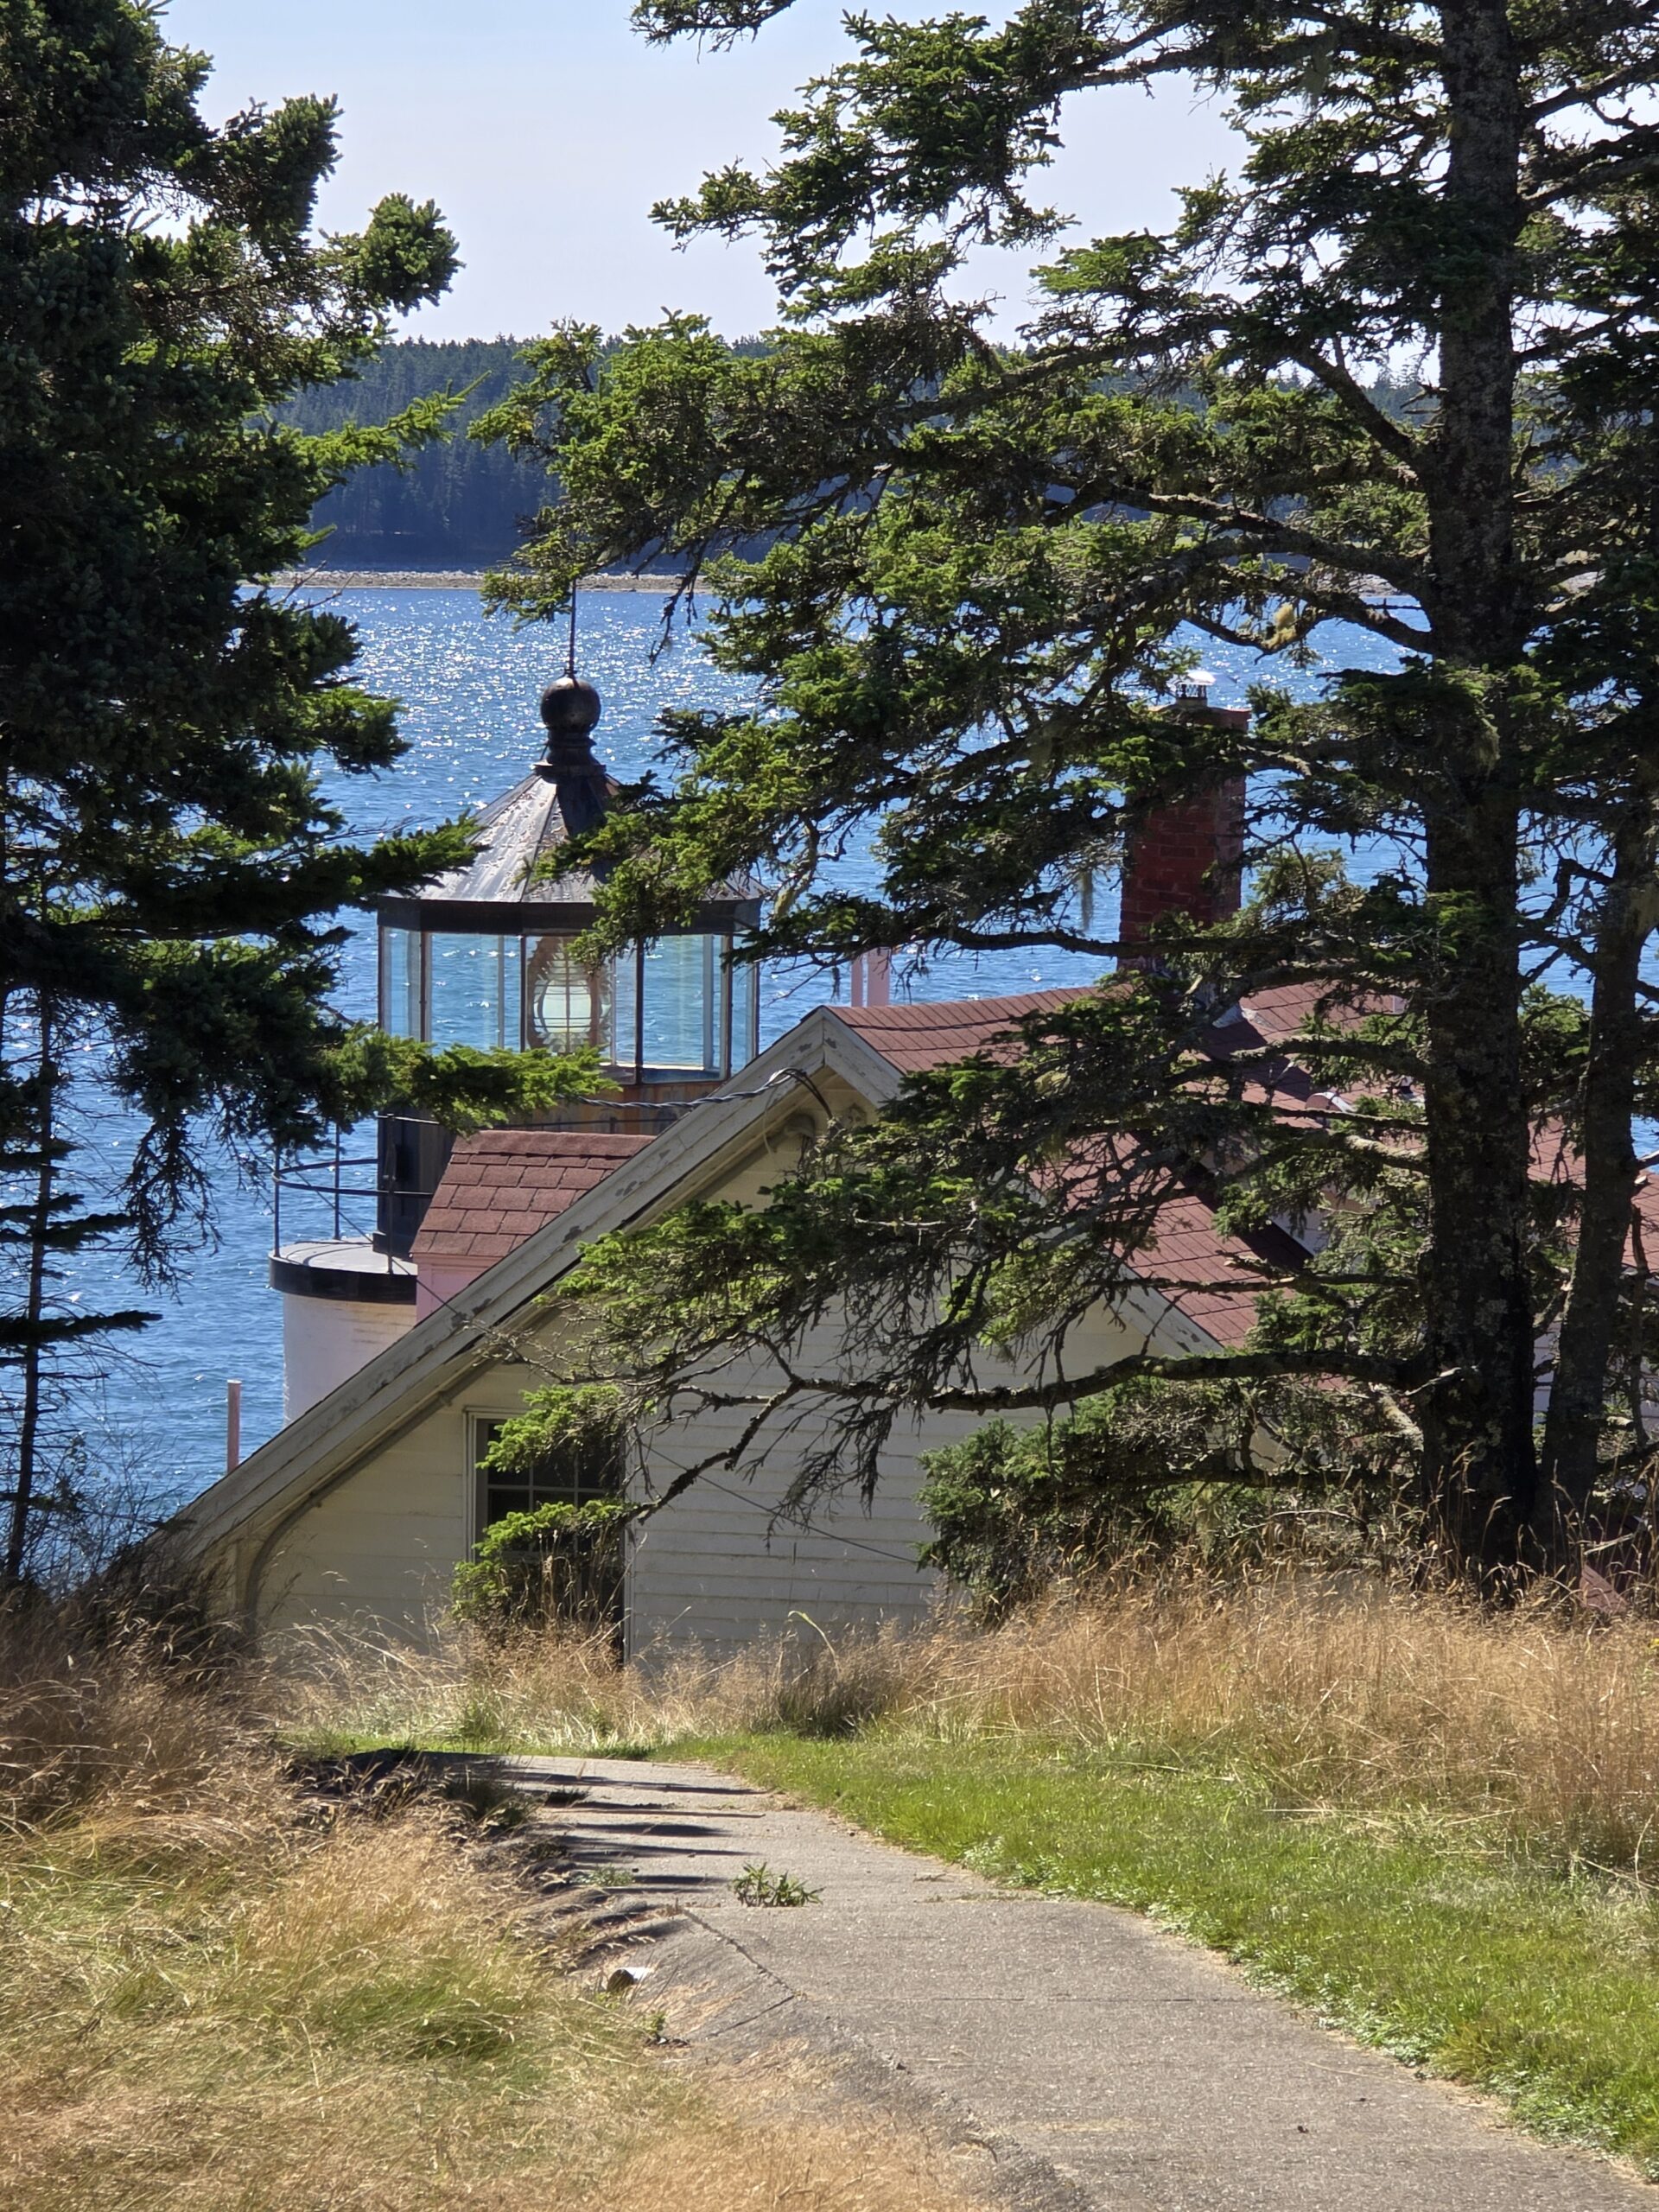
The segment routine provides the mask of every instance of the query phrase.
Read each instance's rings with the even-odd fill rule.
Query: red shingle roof
[[[1645,1170],[1636,1176],[1631,1191],[1633,1217],[1626,1248],[1626,1264],[1639,1266],[1643,1273],[1659,1259],[1659,1179]],[[1535,1180],[1582,1185],[1585,1170],[1582,1158],[1569,1143],[1560,1124],[1550,1122],[1534,1132],[1529,1170]],[[1643,1250],[1637,1249],[1638,1227]]]
[[[835,1005],[825,1009],[853,1030],[900,1072],[916,1072],[976,1055],[1015,1028],[1022,1017],[1057,1009],[1086,995],[1083,990],[1071,988],[982,1000],[905,1003],[860,1007]],[[1008,1057],[1007,1047],[998,1057]]]
[[[1217,1344],[1230,1348],[1243,1345],[1256,1319],[1255,1300],[1263,1286],[1255,1267],[1264,1259],[1293,1268],[1305,1255],[1288,1236],[1276,1230],[1249,1242],[1223,1233],[1216,1225],[1213,1206],[1200,1191],[1173,1192],[1158,1204],[1154,1240],[1135,1260],[1135,1269]],[[1059,1008],[1086,995],[1075,988],[976,1001],[901,1003],[876,1007],[831,1007],[828,1009],[901,1072],[917,1072],[990,1049],[998,1059],[1011,1057],[1015,1045],[1003,1041],[1023,1018]],[[1301,1071],[1279,1071],[1273,1089],[1291,1092],[1298,1102],[1322,1105]],[[1230,1033],[1235,1046],[1262,1041],[1259,1033],[1247,1027]],[[1081,1155],[1072,1165],[1087,1180],[1088,1169]]]
[[[505,1256],[652,1141],[648,1136],[551,1128],[487,1130],[459,1141],[412,1248],[415,1262],[462,1259],[486,1266]]]
[[[1197,1192],[1167,1197],[1158,1208],[1154,1243],[1135,1257],[1135,1270],[1156,1283],[1171,1304],[1223,1346],[1237,1349],[1244,1344],[1256,1319],[1256,1300],[1265,1285],[1250,1263],[1263,1255],[1239,1239],[1224,1234],[1216,1225],[1212,1207]],[[1293,1250],[1290,1238],[1282,1238],[1281,1264]]]
[[[1243,1014],[1266,1040],[1275,1041],[1307,1031],[1319,1020],[1328,1028],[1342,1029],[1353,1027],[1374,1014],[1402,1012],[1404,1003],[1397,998],[1370,992],[1351,1001],[1344,1000],[1338,988],[1330,982],[1300,982],[1248,992],[1243,1002]]]

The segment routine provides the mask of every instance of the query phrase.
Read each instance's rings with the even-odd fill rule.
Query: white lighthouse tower
[[[759,896],[749,883],[728,883],[683,928],[593,965],[576,958],[574,943],[594,920],[593,878],[580,871],[548,879],[541,864],[601,818],[616,788],[591,747],[602,706],[596,689],[576,675],[573,663],[541,697],[545,749],[530,774],[479,815],[480,848],[472,861],[417,893],[378,902],[378,1018],[383,1029],[434,1045],[557,1051],[594,1046],[618,1095],[541,1116],[537,1122],[652,1135],[753,1058],[758,1050],[758,972],[731,964],[735,941],[759,920]],[[410,1251],[454,1147],[451,1135],[435,1122],[407,1115],[380,1116],[374,1157],[306,1160],[279,1170],[270,1282],[283,1298],[284,1420],[293,1421],[409,1329],[416,1319],[419,1270]],[[296,1216],[311,1235],[292,1234]]]

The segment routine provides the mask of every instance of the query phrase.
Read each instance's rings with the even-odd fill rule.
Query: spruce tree
[[[393,705],[353,683],[354,634],[338,613],[295,600],[271,580],[305,555],[313,504],[352,470],[438,435],[447,403],[426,400],[389,425],[309,437],[275,419],[279,405],[371,359],[395,316],[442,292],[456,264],[454,242],[432,206],[388,197],[355,236],[316,235],[314,199],[335,156],[335,112],[328,101],[303,98],[212,124],[200,111],[207,59],[167,44],[159,10],[138,0],[0,0],[0,1094],[1,1228],[16,1298],[0,1321],[0,1357],[12,1371],[3,1585],[23,1575],[42,1504],[41,1420],[56,1362],[146,1317],[77,1307],[56,1277],[91,1237],[125,1239],[143,1274],[162,1281],[205,1230],[212,1147],[294,1147],[412,1089],[462,1115],[569,1083],[569,1070],[424,1064],[420,1049],[360,1033],[333,1012],[341,910],[423,881],[471,849],[459,825],[358,845],[319,793],[320,765],[367,776],[398,756]],[[130,1175],[112,1205],[90,1211],[77,1195],[86,1109],[100,1095],[133,1111],[140,1135]],[[64,1113],[72,1069],[83,1117]]]
[[[848,1416],[865,1436],[904,1403],[1001,1403],[969,1379],[973,1342],[1058,1345],[1080,1290],[1105,1296],[1133,1262],[1156,1271],[1147,1179],[1196,1160],[1234,1211],[1386,1201],[1362,1252],[1281,1283],[1248,1357],[1250,1372],[1325,1374],[1385,1393],[1450,1554],[1486,1580],[1560,1557],[1587,1508],[1601,1440],[1635,1175],[1630,1116],[1652,1065],[1639,959],[1653,923],[1654,390],[1658,125],[1643,97],[1659,67],[1659,23],[1646,0],[1039,0],[924,22],[850,18],[853,57],[780,117],[783,148],[765,171],[732,166],[658,213],[676,235],[758,239],[778,283],[783,327],[762,359],[738,359],[693,318],[673,318],[601,360],[592,333],[557,332],[498,429],[540,445],[564,487],[501,594],[540,612],[584,569],[667,549],[714,594],[709,631],[721,663],[756,681],[753,715],[676,719],[683,774],[606,834],[616,927],[652,919],[738,865],[771,867],[785,891],[760,949],[842,958],[863,945],[1121,949],[1089,920],[1080,888],[1154,808],[1250,779],[1247,859],[1259,893],[1239,921],[1172,931],[1161,976],[1127,983],[1031,1040],[1046,1084],[987,1070],[916,1087],[880,1134],[810,1174],[769,1228],[709,1220],[679,1239],[681,1351],[696,1343],[747,1248],[755,1295],[741,1308],[784,1363],[832,1292],[883,1317],[887,1414]],[[1168,232],[1052,245],[1058,221],[1034,195],[1077,95],[1187,78],[1228,105],[1243,147],[1235,174],[1193,182]],[[1205,1026],[1243,991],[1295,982],[1313,995],[1295,1052],[1362,1108],[1319,1127],[1264,1116],[1213,1058]],[[1272,683],[1270,659],[1247,734],[1161,711],[1194,633],[1295,658],[1345,622],[1388,642],[1396,671],[1336,670],[1311,703]],[[963,264],[982,243],[1047,251],[1039,305],[1017,349],[994,345]],[[741,37],[790,0],[640,0],[647,36]],[[1055,1159],[1136,1132],[1138,1165],[1099,1181],[1081,1218],[1044,1201]],[[659,1383],[675,1366],[675,1327],[648,1321],[619,1253],[590,1280]],[[823,864],[848,837],[875,832],[885,880],[874,899],[836,892]],[[1368,887],[1348,885],[1321,855],[1360,835],[1392,839],[1398,865]],[[1563,1322],[1548,1467],[1533,1432],[1538,1338]],[[1552,1187],[1531,1172],[1540,1131],[1566,1130],[1583,1181]],[[1031,1401],[1052,1405],[1114,1388],[1121,1375],[1055,1380]],[[1540,995],[1539,979],[1589,982],[1595,1007]],[[846,1373],[817,1381],[867,1406],[871,1393]]]

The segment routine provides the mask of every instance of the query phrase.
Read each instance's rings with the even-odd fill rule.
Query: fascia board
[[[822,1047],[825,1064],[874,1104],[886,1105],[898,1092],[903,1079],[902,1073],[869,1044],[862,1034],[824,1008],[817,1018],[822,1022],[824,1035]]]

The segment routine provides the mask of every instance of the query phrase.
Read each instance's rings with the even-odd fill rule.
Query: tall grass
[[[1287,1802],[1363,1808],[1410,1804],[1493,1824],[1510,1837],[1552,1850],[1637,1868],[1652,1846],[1659,1798],[1659,1660],[1650,1624],[1633,1619],[1601,1624],[1545,1604],[1493,1616],[1455,1598],[1406,1593],[1385,1586],[1284,1578],[1238,1587],[1189,1580],[1116,1591],[1095,1607],[1015,1622],[976,1646],[954,1639],[933,1657],[912,1711],[917,1720],[939,1734],[1022,1730],[1230,1764]]]
[[[780,1729],[831,1735],[874,1725],[954,1740],[1033,1735],[1155,1758],[1221,1763],[1289,1804],[1357,1808],[1421,1806],[1534,1850],[1643,1872],[1659,1852],[1659,1641],[1646,1619],[1595,1620],[1544,1602],[1495,1616],[1452,1596],[1410,1593],[1381,1582],[1286,1575],[1240,1585],[1191,1574],[1129,1582],[982,1630],[946,1616],[925,1630],[825,1637],[810,1626],[723,1659],[665,1649],[620,1669],[603,1643],[556,1636],[450,1639],[432,1654],[342,1646],[317,1656],[308,1681],[309,1727],[384,1740],[598,1749]]]
[[[415,1804],[389,1815],[302,1802],[285,1783],[264,1722],[273,1687],[255,1675],[183,1661],[150,1630],[84,1636],[47,1616],[0,1617],[0,2045],[7,2121],[0,2134],[0,2202],[19,2212],[121,2212],[162,2202],[183,2212],[435,2212],[467,2202],[526,2212],[723,2212],[733,2203],[787,2204],[801,2212],[949,2212],[957,2201],[931,2146],[873,2121],[827,2111],[783,2069],[756,2081],[717,2069],[692,2079],[649,2047],[647,2023],[565,1973],[518,1926],[526,1902],[507,1868],[462,1844],[448,1815]]]
[[[9,1619],[0,1612],[0,1836],[10,1840],[73,1825],[110,1840],[170,1837],[182,1845],[194,1834],[210,1805],[222,1810],[257,1789],[272,1761],[257,1751],[258,1737],[240,1683],[210,1663],[171,1662],[157,1633],[144,1626],[92,1640],[58,1632],[49,1618]]]

